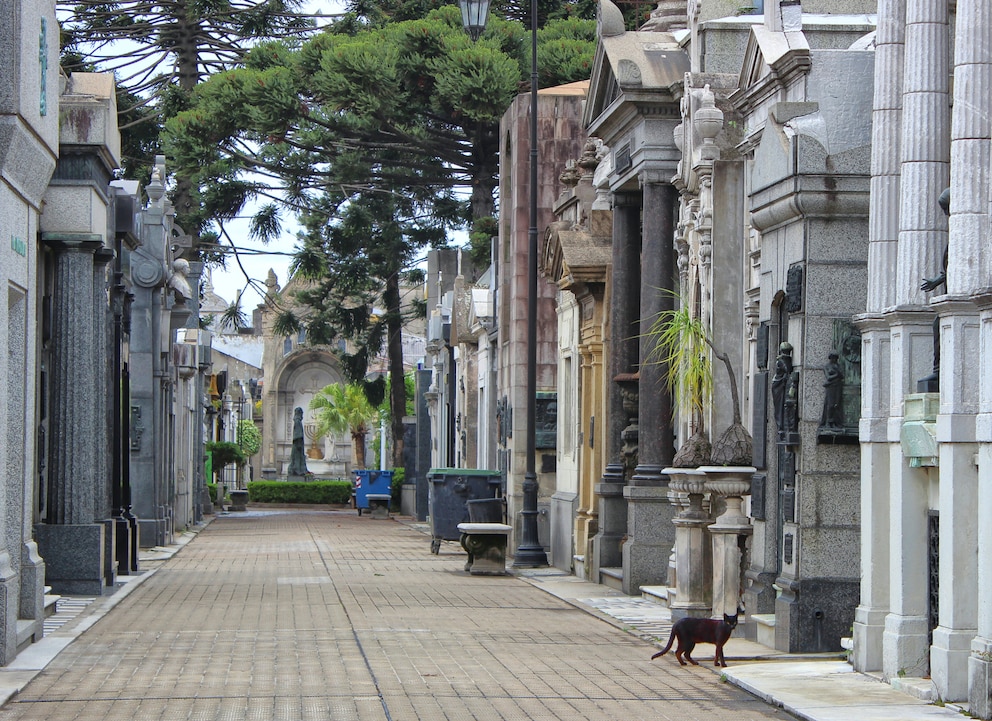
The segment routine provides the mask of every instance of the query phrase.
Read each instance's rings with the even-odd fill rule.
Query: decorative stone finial
[[[599,29],[601,37],[612,37],[621,35],[625,33],[625,28],[623,14],[615,4],[609,0],[600,0],[599,7]]]

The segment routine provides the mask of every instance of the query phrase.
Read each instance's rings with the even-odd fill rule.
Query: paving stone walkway
[[[630,721],[788,719],[789,715],[728,684],[710,670],[649,662],[654,646],[515,577],[473,577],[462,571],[466,556],[453,544],[444,544],[439,555],[431,555],[425,534],[403,523],[359,517],[353,512],[255,512],[219,517],[69,645],[0,710],[0,720],[47,719],[95,721],[212,720],[304,721],[553,720]]]

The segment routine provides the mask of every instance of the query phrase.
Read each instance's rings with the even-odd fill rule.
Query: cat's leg
[[[687,641],[685,649],[683,653],[684,657],[687,661],[693,665],[698,665],[698,662],[693,659],[690,655],[696,643],[690,640]]]
[[[680,665],[685,666],[686,662],[683,658],[683,656],[686,652],[680,639],[678,645],[676,649],[675,655]]]
[[[725,660],[724,653],[723,644],[717,644],[716,649],[714,660],[714,664],[718,667],[726,667],[727,665]]]

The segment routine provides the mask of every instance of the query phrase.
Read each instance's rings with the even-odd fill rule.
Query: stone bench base
[[[389,519],[389,506],[391,499],[391,494],[367,494],[366,498],[369,504],[370,516],[374,519]]]
[[[506,575],[506,552],[508,536],[513,527],[498,523],[460,523],[457,527],[461,533],[460,542],[469,557],[464,569],[473,575]]]

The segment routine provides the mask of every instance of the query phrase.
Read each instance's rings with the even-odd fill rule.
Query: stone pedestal
[[[123,559],[118,561],[118,575],[128,575],[137,572],[137,540],[135,536],[136,526],[136,519],[121,516],[114,519],[115,527],[115,554],[117,559]]]
[[[230,493],[231,503],[229,510],[233,512],[243,512],[247,511],[248,495],[248,491],[244,490],[233,490]]]
[[[627,517],[628,539],[622,546],[623,581],[621,590],[628,595],[639,595],[641,585],[660,585],[668,579],[668,557],[675,535],[671,526],[672,508],[668,502],[668,485],[651,486],[624,486],[623,495],[627,502]]]
[[[688,616],[707,617],[711,616],[712,600],[712,551],[707,529],[711,522],[709,514],[704,511],[702,504],[705,487],[705,475],[699,469],[668,468],[663,472],[670,477],[669,487],[674,491],[688,495],[688,506],[672,521],[675,526],[676,570],[676,596],[671,606],[673,620]]]
[[[100,521],[105,528],[104,543],[104,563],[105,585],[110,588],[114,587],[118,570],[118,565],[116,553],[116,524],[114,519],[107,519]]]
[[[705,488],[714,496],[726,498],[726,509],[708,528],[712,540],[713,566],[713,577],[712,614],[719,618],[724,614],[733,615],[739,609],[742,592],[742,556],[743,542],[753,531],[750,520],[743,512],[743,496],[748,494],[751,480],[756,469],[752,467],[702,467],[698,470],[706,474]]]
[[[54,593],[68,595],[102,595],[105,584],[104,554],[105,542],[105,527],[101,523],[88,524],[38,524],[35,529],[39,552],[46,561],[46,580]]]
[[[599,513],[598,517],[599,527],[592,540],[592,566],[590,570],[590,580],[599,583],[600,568],[614,568],[622,566],[622,541],[626,533],[627,515],[626,501],[624,497],[623,468],[618,464],[609,464],[602,481],[595,486],[595,493],[598,498]]]
[[[506,575],[506,555],[507,539],[512,527],[506,524],[494,523],[460,523],[457,527],[461,534],[460,543],[469,556],[465,568],[471,575]]]
[[[971,655],[968,660],[968,694],[969,712],[974,717],[984,719],[992,718],[992,641],[981,637],[976,637],[971,642]]]

